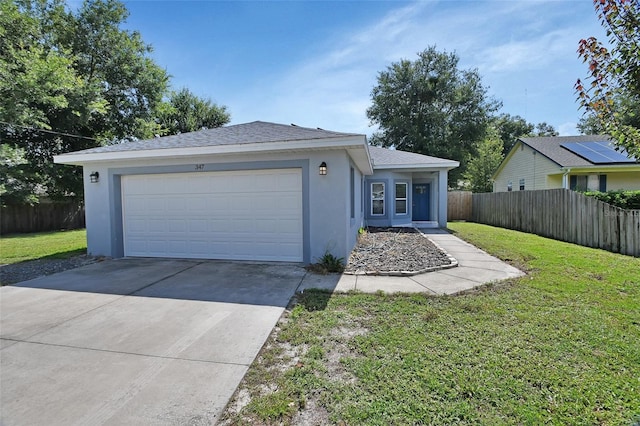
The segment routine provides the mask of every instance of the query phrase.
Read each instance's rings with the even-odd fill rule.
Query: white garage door
[[[302,214],[302,182],[300,169],[279,169],[243,171],[184,173],[122,176],[124,251],[125,256],[255,260],[303,261]]]

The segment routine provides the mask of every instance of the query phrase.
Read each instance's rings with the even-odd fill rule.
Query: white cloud
[[[578,62],[575,51],[580,34],[586,29],[571,20],[576,3],[527,1],[523,2],[418,2],[392,10],[377,21],[348,33],[336,34],[332,39],[313,46],[313,55],[305,61],[291,66],[267,86],[249,87],[236,100],[242,109],[230,104],[236,122],[260,119],[369,134],[374,131],[366,117],[366,110],[370,103],[370,93],[376,82],[377,73],[401,58],[414,59],[417,53],[434,44],[439,50],[456,51],[460,59],[460,68],[478,68],[482,76],[496,86],[493,93],[503,93],[505,98],[527,87],[530,100],[541,99],[540,111],[530,111],[537,121],[546,121],[556,126],[562,134],[575,134],[576,107],[570,93],[558,101],[558,91],[552,87],[573,78],[571,72]],[[514,110],[504,110],[514,115],[522,112]],[[563,114],[554,112],[563,105]]]
[[[557,129],[560,136],[571,136],[578,135],[579,133],[577,129],[577,123],[573,122],[568,122],[558,125]]]

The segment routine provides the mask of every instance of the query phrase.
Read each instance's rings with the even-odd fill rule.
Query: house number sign
[[[196,171],[200,171],[204,170],[204,164],[197,164],[195,165],[195,169]]]

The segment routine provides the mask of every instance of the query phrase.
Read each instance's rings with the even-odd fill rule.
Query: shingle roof
[[[587,142],[610,141],[611,137],[604,135],[582,135],[578,136],[552,137],[541,137],[519,138],[524,143],[542,154],[562,167],[569,167],[592,166],[593,163],[577,155],[565,148],[560,144],[571,142]]]
[[[258,121],[253,122],[209,129],[139,141],[105,146],[86,150],[73,152],[67,155],[151,150],[177,148],[186,148],[231,145],[237,145],[268,142],[283,142],[305,140],[339,138],[364,135],[352,133],[344,133],[325,130],[308,128],[297,126]]]
[[[451,166],[454,161],[446,159],[398,150],[394,150],[390,149],[373,146],[368,146],[374,169],[377,166],[404,166],[427,164],[447,166]]]

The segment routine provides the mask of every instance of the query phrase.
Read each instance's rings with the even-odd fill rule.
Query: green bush
[[[323,256],[319,258],[317,263],[309,265],[305,268],[310,271],[319,274],[325,275],[329,273],[340,273],[344,271],[345,266],[343,258],[339,258],[327,251]]]
[[[640,191],[631,191],[615,190],[617,191],[597,192],[585,192],[584,194],[595,198],[606,203],[625,209],[640,209]]]

